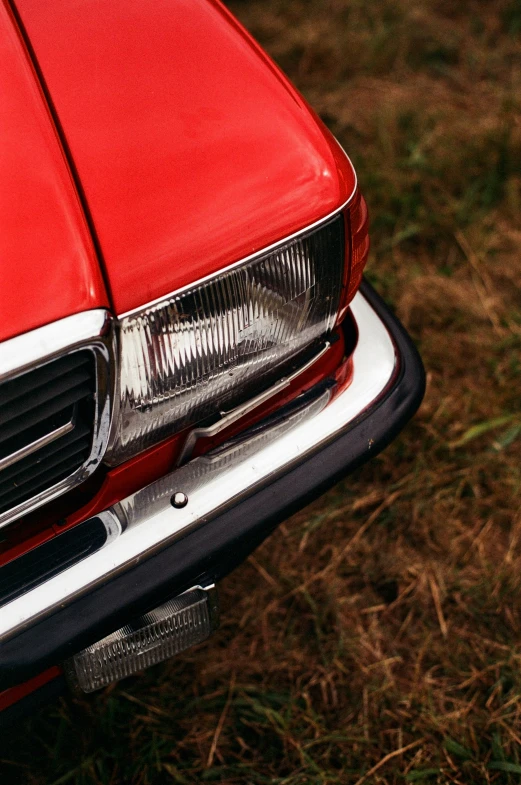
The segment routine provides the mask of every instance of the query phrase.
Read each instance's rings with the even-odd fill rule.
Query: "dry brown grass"
[[[368,275],[394,307],[419,344],[428,373],[427,396],[418,416],[382,455],[287,523],[240,569],[222,584],[223,625],[213,640],[190,653],[88,700],[64,703],[24,726],[4,754],[4,782],[51,783],[285,783],[512,783],[521,781],[521,471],[520,467],[521,297],[520,232],[521,184],[521,6],[519,1],[327,0],[233,0],[231,7],[290,75],[351,153],[372,213],[373,246]]]

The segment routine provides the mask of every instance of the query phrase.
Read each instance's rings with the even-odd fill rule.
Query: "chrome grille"
[[[95,369],[93,352],[83,350],[67,355],[21,375],[0,385],[0,514],[17,506],[72,474],[86,461],[91,450],[94,419]]]
[[[0,528],[68,491],[84,481],[99,465],[105,452],[110,430],[115,379],[115,332],[110,314],[105,309],[95,309],[66,317],[0,343]]]

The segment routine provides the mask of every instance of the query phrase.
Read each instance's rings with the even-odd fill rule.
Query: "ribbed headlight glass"
[[[323,225],[248,261],[239,264],[122,318],[120,334],[120,409],[108,463],[116,464],[183,428],[230,408],[272,384],[297,362],[299,355],[332,331],[339,305],[344,265],[344,218],[340,215]]]

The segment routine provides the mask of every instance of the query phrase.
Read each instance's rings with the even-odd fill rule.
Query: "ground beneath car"
[[[89,699],[62,701],[0,741],[1,783],[134,785],[203,782],[302,785],[313,783],[517,783],[521,772],[521,248],[521,3],[517,0],[470,2],[459,0],[290,0],[235,0],[229,5],[290,76],[345,146],[353,160],[372,215],[372,248],[368,275],[418,342],[428,373],[427,399],[413,422],[383,454],[283,526],[242,568],[222,583],[222,628],[206,645]]]

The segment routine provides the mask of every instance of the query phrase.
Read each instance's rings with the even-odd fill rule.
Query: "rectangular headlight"
[[[122,318],[120,334],[120,412],[108,459],[114,465],[189,425],[218,414],[274,383],[298,362],[300,354],[332,331],[339,306],[344,266],[344,218],[338,215],[326,223],[264,253],[171,295],[160,301]]]

